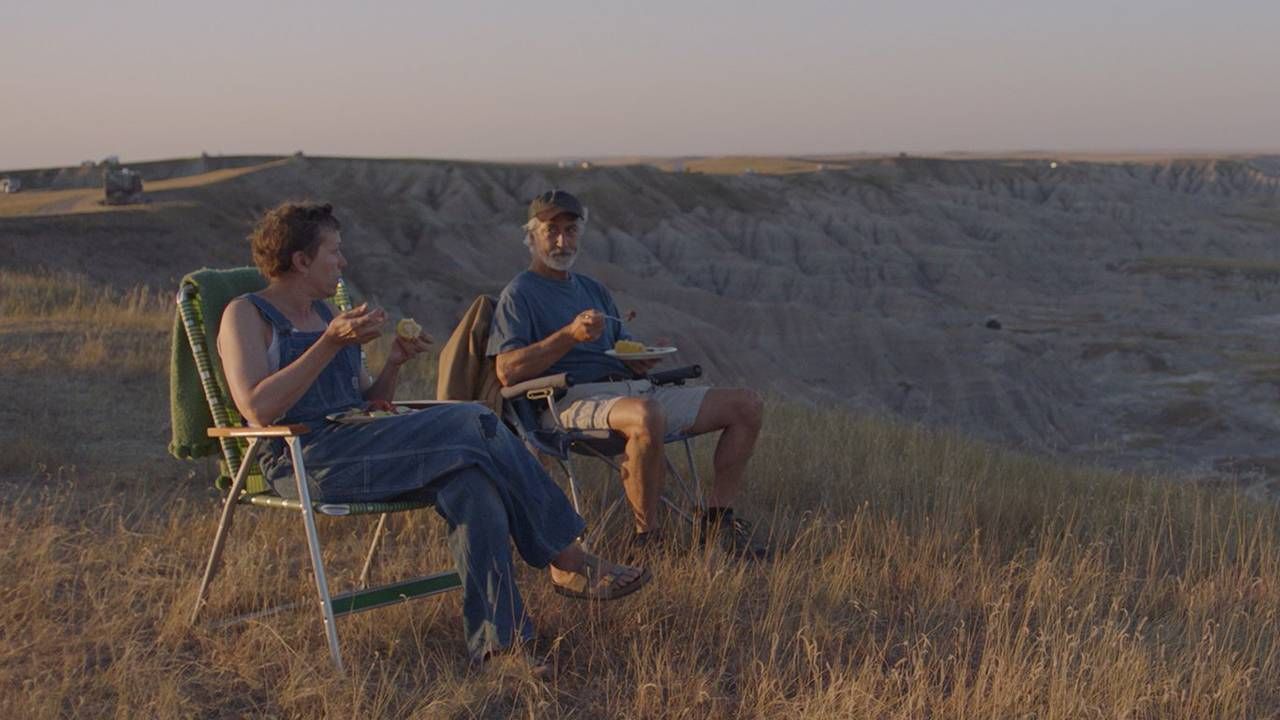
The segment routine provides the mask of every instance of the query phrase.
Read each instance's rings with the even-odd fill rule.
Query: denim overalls
[[[463,583],[463,620],[469,648],[476,659],[517,639],[532,639],[533,629],[514,583],[511,540],[528,565],[544,567],[583,532],[584,522],[535,458],[491,411],[475,403],[448,404],[361,424],[342,424],[325,421],[325,415],[365,404],[360,389],[361,364],[358,346],[345,346],[301,398],[277,423],[304,423],[312,430],[300,438],[313,502],[369,502],[405,497],[429,500],[450,526],[450,547]],[[261,297],[253,293],[246,296],[278,333],[281,369],[299,358],[324,333],[296,331],[283,314]],[[292,462],[284,442],[277,439],[265,444],[259,458],[267,479],[281,496],[297,498]],[[333,319],[327,306],[318,302],[316,309],[327,323]]]

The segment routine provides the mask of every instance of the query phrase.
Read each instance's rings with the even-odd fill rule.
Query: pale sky
[[[0,168],[50,166],[117,154],[127,161],[218,153],[288,153],[485,159],[641,155],[1043,150],[1280,151],[1280,0],[1023,0],[776,1],[514,2],[351,1],[80,2],[5,0],[0,5]]]

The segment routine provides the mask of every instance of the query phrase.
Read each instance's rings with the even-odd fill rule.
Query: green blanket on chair
[[[196,458],[219,453],[218,442],[207,437],[207,429],[214,426],[211,412],[203,390],[195,359],[180,312],[176,311],[171,344],[170,387],[172,437],[169,452],[177,458]],[[211,364],[224,397],[230,398],[216,348],[217,334],[224,309],[231,300],[243,294],[260,290],[266,286],[266,281],[256,268],[247,267],[228,270],[201,269],[184,277],[182,283],[195,285],[198,289],[197,305],[201,309]]]

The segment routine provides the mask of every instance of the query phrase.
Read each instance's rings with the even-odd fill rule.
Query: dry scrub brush
[[[558,678],[544,685],[501,670],[475,672],[465,661],[456,593],[339,621],[348,674],[331,672],[317,612],[290,613],[229,628],[186,625],[201,562],[216,525],[216,500],[204,465],[193,479],[163,457],[163,441],[140,415],[114,413],[151,439],[154,467],[133,472],[105,492],[100,477],[115,470],[88,458],[72,471],[48,465],[6,484],[0,522],[0,717],[179,717],[875,717],[1199,718],[1271,716],[1280,705],[1276,615],[1280,602],[1280,558],[1275,507],[1234,493],[1070,467],[939,433],[831,410],[811,410],[774,401],[750,473],[750,491],[742,512],[770,529],[777,553],[771,564],[743,565],[697,550],[657,561],[653,586],[625,600],[591,607],[553,595],[543,572],[522,570],[521,586],[542,633],[554,641]],[[299,519],[289,513],[244,510],[236,521],[227,565],[215,584],[209,619],[311,594]],[[404,576],[449,566],[441,520],[426,511],[396,518],[378,576]],[[336,588],[352,584],[372,520],[321,521]],[[68,370],[63,380],[94,393],[112,381],[108,373]],[[150,392],[163,394],[165,379],[155,372]],[[90,405],[61,411],[87,413],[113,414]],[[711,442],[699,444],[705,477]]]

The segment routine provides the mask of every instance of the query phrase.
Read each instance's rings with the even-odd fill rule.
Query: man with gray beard
[[[753,538],[750,524],[734,515],[732,506],[742,486],[746,467],[762,425],[763,401],[758,393],[746,388],[655,387],[644,378],[659,360],[624,361],[606,354],[618,340],[631,340],[609,291],[594,279],[571,271],[589,213],[579,200],[565,190],[550,190],[531,201],[524,230],[531,257],[529,269],[516,276],[501,293],[494,314],[486,355],[495,357],[498,379],[505,387],[548,374],[569,373],[575,382],[558,404],[560,424],[569,429],[614,429],[627,439],[622,480],[635,520],[634,547],[639,551],[657,550],[663,543],[656,516],[665,479],[664,439],[670,432],[698,434],[722,431],[714,455],[714,478],[706,511],[700,517],[702,539],[717,538],[721,547],[738,558],[763,558],[768,551]]]

